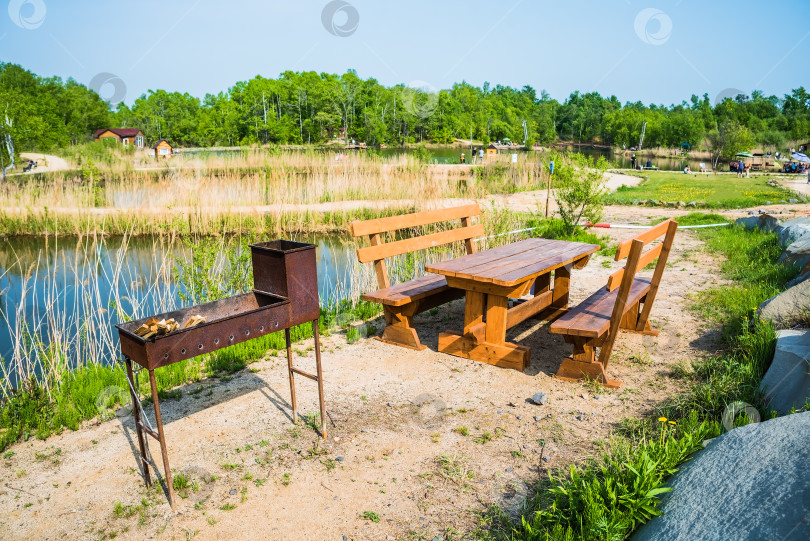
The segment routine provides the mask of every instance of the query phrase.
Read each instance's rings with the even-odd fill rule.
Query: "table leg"
[[[477,331],[483,328],[480,324],[483,324],[484,308],[486,295],[482,293],[470,291],[466,291],[465,296],[464,333],[475,340],[481,340],[485,338],[483,334]]]
[[[493,344],[504,344],[507,327],[508,298],[494,295],[487,295],[487,301],[486,342]]]
[[[508,299],[504,296],[467,291],[465,309],[465,333],[454,331],[447,331],[439,334],[438,349],[441,352],[494,365],[523,371],[529,364],[530,351],[527,347],[506,342],[507,316]],[[483,322],[484,304],[486,298],[486,322]]]

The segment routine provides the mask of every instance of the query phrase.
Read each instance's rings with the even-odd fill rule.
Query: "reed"
[[[223,155],[212,153],[187,153],[159,161],[129,156],[80,154],[73,157],[77,170],[12,177],[0,190],[0,235],[156,234],[237,234],[264,229],[307,231],[338,231],[367,208],[383,214],[386,207],[425,207],[442,198],[476,199],[492,193],[504,193],[545,187],[546,182],[537,165],[524,157],[515,165],[501,158],[482,166],[427,164],[408,154],[385,160],[374,154],[343,153],[338,160],[333,152],[247,150]]]

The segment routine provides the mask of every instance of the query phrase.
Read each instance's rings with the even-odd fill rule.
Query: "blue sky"
[[[518,87],[528,84],[562,101],[574,90],[617,96],[621,100],[669,105],[706,92],[713,99],[726,89],[759,90],[780,96],[808,82],[810,39],[810,1],[683,0],[477,1],[419,0],[395,3],[378,0],[258,1],[184,0],[127,2],[103,0],[7,0],[8,13],[0,12],[0,60],[20,64],[42,76],[57,75],[89,84],[100,73],[114,74],[120,97],[128,104],[149,89],[184,90],[198,97],[227,90],[233,83],[260,75],[271,78],[286,70],[342,73],[351,68],[364,78],[373,77],[386,85],[404,83],[443,89],[461,80],[480,86],[485,81]],[[113,96],[113,83],[99,89],[103,97]]]

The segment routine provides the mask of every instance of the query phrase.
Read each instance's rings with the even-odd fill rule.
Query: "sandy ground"
[[[776,180],[782,185],[787,188],[801,193],[810,197],[810,183],[806,175],[794,175],[793,177],[787,178],[782,177]]]
[[[717,262],[704,254],[690,231],[679,231],[652,318],[662,333],[656,338],[621,333],[608,371],[624,384],[618,391],[560,381],[552,377],[568,350],[561,337],[549,334],[544,324],[529,320],[509,331],[508,339],[531,347],[531,366],[523,373],[437,353],[437,332],[462,327],[464,302],[457,301],[415,319],[427,351],[416,352],[366,338],[349,346],[342,333],[333,333],[323,341],[323,364],[329,423],[328,439],[322,441],[304,423],[293,429],[284,357],[271,356],[228,378],[210,379],[184,386],[180,400],[162,400],[171,467],[195,481],[172,512],[161,489],[148,491],[137,468],[132,417],[123,415],[40,441],[34,439],[14,445],[0,460],[0,537],[7,539],[189,539],[429,539],[454,531],[469,531],[477,525],[477,514],[495,503],[512,512],[521,504],[531,484],[549,472],[599,453],[598,441],[607,438],[623,418],[642,416],[682,387],[674,369],[716,350],[719,338],[690,313],[688,296],[718,283]],[[577,303],[603,284],[616,263],[596,254],[585,268],[572,274],[572,303]],[[317,413],[316,390],[312,382],[298,378],[299,413]],[[295,365],[310,371],[315,363],[310,341],[296,345]],[[545,406],[531,405],[528,398],[540,390],[549,396]],[[619,241],[633,234],[633,230],[608,230],[604,232]],[[154,462],[161,463],[159,445],[151,441]],[[362,517],[366,511],[377,513],[378,522]],[[119,517],[114,512],[115,502],[122,502]]]
[[[67,161],[61,157],[38,153],[20,153],[21,158],[25,160],[32,160],[38,163],[38,166],[33,170],[27,173],[37,173],[67,170],[71,169],[71,167]]]

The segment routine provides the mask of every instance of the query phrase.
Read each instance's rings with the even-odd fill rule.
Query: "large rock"
[[[774,231],[778,236],[780,246],[785,247],[793,243],[810,232],[810,216],[805,216],[796,218],[784,222],[775,227]]]
[[[778,219],[771,215],[766,213],[762,214],[736,219],[735,224],[740,225],[749,230],[754,229],[760,229],[766,231],[774,231],[779,224]]]
[[[810,270],[810,234],[806,234],[790,244],[788,246],[777,261],[785,265],[795,265],[804,271]]]
[[[771,321],[777,326],[788,327],[810,315],[810,280],[806,280],[765,301],[759,306],[757,311],[760,319]]]
[[[777,342],[773,361],[760,385],[760,389],[764,394],[766,404],[772,409],[783,415],[790,413],[792,408],[801,409],[810,399],[810,330],[782,330],[777,332]]]
[[[760,540],[806,541],[810,526],[810,476],[807,472],[810,461],[810,446],[807,441],[810,430],[810,412],[804,412],[735,429],[715,439],[677,472],[668,483],[674,490],[664,495],[661,509],[664,514],[654,518],[636,533],[633,541],[658,540]]]

